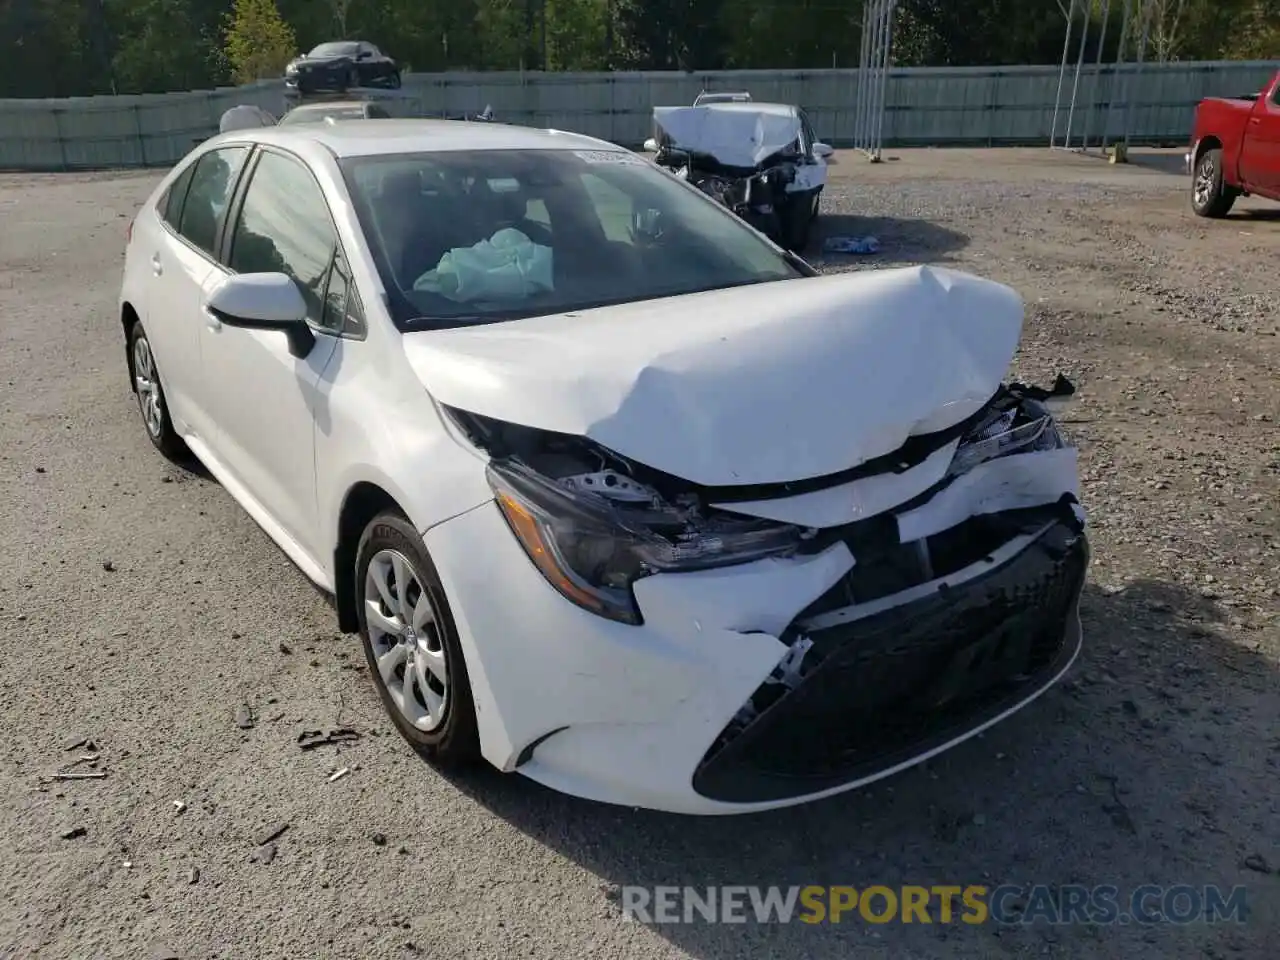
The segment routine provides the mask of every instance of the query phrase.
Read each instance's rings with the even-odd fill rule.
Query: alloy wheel
[[[152,353],[146,336],[139,336],[135,341],[133,350],[134,368],[134,379],[138,403],[148,431],[153,439],[159,439],[162,434],[164,423],[163,399]]]
[[[371,647],[380,677],[392,701],[405,720],[421,732],[431,732],[444,721],[449,704],[448,665],[436,612],[430,596],[410,560],[397,550],[385,549],[371,557],[366,573],[364,589],[365,618]]]
[[[1205,158],[1198,169],[1194,185],[1194,200],[1198,206],[1203,207],[1210,202],[1214,190],[1215,174],[1215,166],[1212,158]]]

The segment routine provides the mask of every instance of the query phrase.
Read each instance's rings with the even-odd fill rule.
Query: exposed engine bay
[[[761,171],[739,168],[729,168],[709,158],[686,154],[679,150],[660,150],[654,161],[673,170],[675,175],[688,181],[704,193],[730,210],[757,229],[772,237],[780,236],[783,212],[789,203],[787,188],[796,181],[796,164],[780,156],[776,163]]]

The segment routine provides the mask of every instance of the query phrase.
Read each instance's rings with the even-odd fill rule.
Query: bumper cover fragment
[[[811,648],[803,678],[739,730],[732,724],[705,755],[692,780],[695,791],[721,802],[767,802],[819,792],[895,769],[989,723],[1046,687],[1073,659],[1079,646],[1078,604],[1088,566],[1089,546],[1083,531],[1066,521],[1052,524],[1031,545],[1007,562],[965,583],[849,623],[810,633]]]

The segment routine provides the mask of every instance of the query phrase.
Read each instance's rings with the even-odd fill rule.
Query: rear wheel
[[[189,450],[173,426],[153,351],[142,322],[136,322],[130,330],[129,343],[130,371],[133,378],[133,388],[141,415],[149,438],[155,447],[167,458],[173,461],[183,461],[189,457]]]
[[[359,628],[370,672],[380,697],[397,730],[420,753],[444,765],[459,766],[479,758],[479,737],[469,678],[452,615],[440,579],[419,534],[401,514],[387,511],[374,519],[365,529],[357,551],[356,568]]]
[[[1192,209],[1198,216],[1209,218],[1217,218],[1226,217],[1239,193],[1224,183],[1223,179],[1222,160],[1222,150],[1215,148],[1205,152],[1197,164],[1193,178],[1192,199]]]

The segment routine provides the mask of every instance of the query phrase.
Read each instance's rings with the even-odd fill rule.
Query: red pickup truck
[[[1209,98],[1200,102],[1196,109],[1191,148],[1187,156],[1188,171],[1192,176],[1192,208],[1198,216],[1216,218],[1226,216],[1238,196],[1257,195],[1280,201],[1280,74],[1279,70],[1261,93],[1252,97],[1230,98]]]

